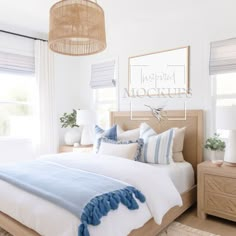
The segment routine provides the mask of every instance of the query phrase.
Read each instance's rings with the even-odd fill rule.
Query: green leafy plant
[[[64,128],[71,127],[69,128],[79,127],[76,123],[76,116],[77,114],[76,109],[75,111],[74,108],[72,113],[64,113],[62,117],[60,117],[60,121],[62,125],[61,127]]]
[[[215,133],[213,137],[208,138],[206,141],[205,148],[209,150],[216,151],[224,151],[226,146],[224,140],[223,142],[220,138],[220,135],[216,133]]]

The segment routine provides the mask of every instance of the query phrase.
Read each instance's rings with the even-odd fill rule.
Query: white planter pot
[[[209,150],[209,159],[212,160],[223,160],[224,158],[224,152],[222,151],[215,151]]]
[[[224,160],[224,156],[225,152],[223,151],[216,151],[216,159],[219,160]]]
[[[216,160],[216,151],[210,150],[210,160],[212,161]]]
[[[74,145],[74,143],[79,143],[80,141],[81,136],[81,132],[79,128],[73,128],[69,130],[65,133],[64,138],[64,140],[66,145]]]

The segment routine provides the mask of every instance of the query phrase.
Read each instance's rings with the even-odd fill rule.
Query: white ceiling
[[[47,36],[49,21],[49,12],[50,8],[53,4],[60,0],[12,0],[14,1],[6,0],[0,0],[0,29],[16,31],[21,32],[30,32],[34,34],[39,34]],[[144,20],[153,16],[162,14],[165,12],[172,10],[181,5],[177,3],[179,1],[173,0],[150,0],[146,1],[134,0],[98,0],[97,2],[102,6],[105,12],[107,20],[114,25],[115,24],[119,24],[127,18],[131,21],[138,18]],[[183,2],[190,2],[194,5],[194,0],[180,0]],[[189,4],[184,4],[180,7],[185,7]]]
[[[45,35],[48,30],[49,14],[49,10],[52,4],[58,1],[56,0],[19,0],[21,1],[16,0],[12,1],[6,0],[0,0],[0,29],[18,32],[19,30],[22,34],[22,31],[27,32],[33,32],[33,34],[41,35]]]
[[[231,6],[235,6],[235,0],[227,0],[227,5],[225,0],[198,0],[200,1],[192,0],[146,0],[148,1],[140,0],[96,0],[102,6],[105,12],[107,28],[110,34],[115,33],[117,26],[127,27],[128,25],[134,27],[140,23],[148,25],[148,21],[162,21],[174,16],[181,18],[181,17],[186,19],[187,15],[192,17],[193,12],[197,20],[202,18],[201,14],[209,15],[209,9],[220,10],[224,5],[227,9]],[[0,0],[0,29],[5,30],[28,34],[33,36],[37,36],[46,38],[47,36],[49,25],[49,10],[52,5],[59,0]],[[180,12],[185,12],[185,15],[181,15]]]

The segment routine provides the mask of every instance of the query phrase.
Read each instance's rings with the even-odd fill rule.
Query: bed
[[[202,144],[203,128],[202,126],[203,112],[199,110],[192,111],[187,111],[187,119],[183,120],[184,111],[168,111],[168,116],[176,118],[173,120],[166,120],[159,124],[156,121],[150,112],[136,112],[132,114],[135,120],[130,120],[130,112],[115,112],[111,113],[111,123],[119,124],[124,129],[133,129],[138,127],[143,121],[139,118],[144,117],[149,119],[148,123],[159,132],[166,130],[171,127],[187,127],[183,153],[187,162],[191,163],[193,169],[196,177],[196,173],[197,164],[202,161]],[[180,215],[196,201],[196,185],[192,185],[194,181],[193,179],[191,183],[186,183],[185,186],[175,183],[179,192],[180,192],[183,203],[182,207],[173,207],[165,216],[161,225],[157,225],[154,220],[147,215],[148,222],[138,229],[132,231],[129,235],[133,236],[146,235],[154,236],[166,227],[170,223]],[[0,212],[0,226],[15,236],[38,236],[39,234],[25,226],[24,224],[18,222],[2,212]],[[175,164],[167,170],[166,170],[174,181],[176,175],[179,176],[181,171],[177,173],[170,169],[177,169],[173,166],[179,164]],[[191,169],[186,163],[182,167],[178,167],[178,169]],[[186,175],[179,178],[186,179]],[[184,173],[188,175],[186,170]],[[143,214],[145,216],[145,209]],[[196,184],[196,178],[195,179]]]

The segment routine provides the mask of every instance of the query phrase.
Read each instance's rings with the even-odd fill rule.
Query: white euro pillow
[[[118,140],[125,141],[137,141],[135,140],[139,139],[140,132],[140,128],[124,131],[120,128],[118,128],[117,137]]]

